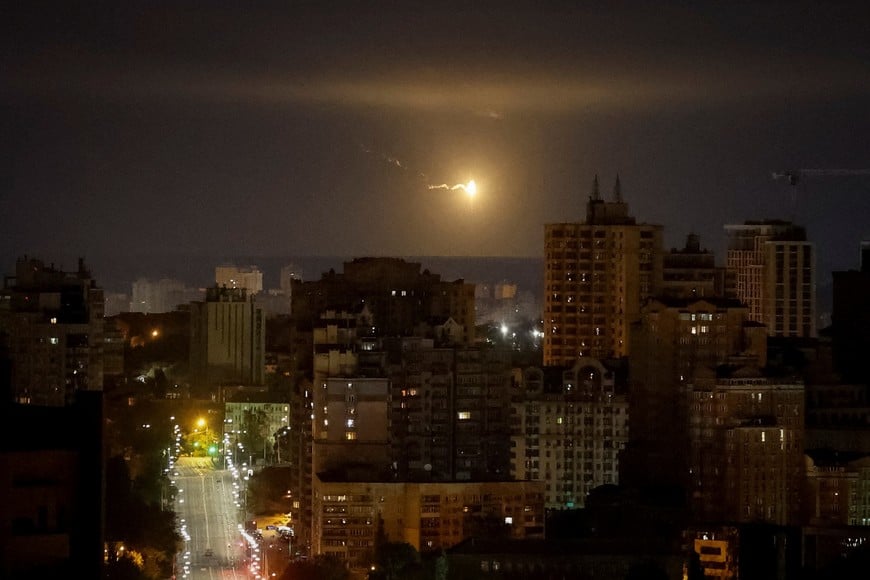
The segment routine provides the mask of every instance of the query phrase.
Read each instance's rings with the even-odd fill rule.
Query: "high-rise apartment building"
[[[624,463],[626,482],[685,485],[687,474],[687,390],[697,372],[738,360],[764,367],[766,363],[767,336],[763,326],[748,320],[747,308],[736,299],[714,298],[655,298],[644,306],[640,320],[632,327],[632,354],[629,361],[630,371],[631,433]]]
[[[292,297],[292,315],[298,324],[310,324],[320,318],[321,313],[329,310],[356,313],[365,305],[372,317],[373,333],[379,336],[416,336],[421,324],[433,319],[451,319],[459,326],[460,334],[451,338],[458,344],[472,344],[474,340],[475,313],[474,306],[475,285],[458,280],[452,282],[442,281],[440,276],[425,270],[421,272],[421,264],[394,258],[357,258],[350,262],[344,262],[344,273],[327,272],[317,281],[304,281],[291,279]]]
[[[861,247],[859,269],[833,272],[833,300],[832,323],[833,354],[835,369],[846,381],[856,381],[866,384],[870,383],[870,368],[866,363],[867,354],[870,350],[870,279],[870,241],[863,241]]]
[[[315,329],[315,365],[313,439],[314,472],[361,461],[379,471],[388,470],[400,480],[445,481],[476,480],[507,480],[510,476],[511,385],[512,381],[510,353],[502,350],[471,348],[436,348],[432,339],[409,337],[370,342],[370,337],[362,336],[341,346],[344,341],[353,339],[353,324],[349,328]]]
[[[281,268],[279,276],[279,288],[283,294],[290,297],[292,290],[292,280],[302,280],[302,268],[294,264],[288,264]]]
[[[9,359],[8,397],[18,403],[51,406],[63,406],[73,403],[77,391],[101,391],[103,387],[103,353],[104,311],[103,292],[80,259],[77,271],[67,272],[45,265],[41,260],[25,258],[17,260],[15,276],[5,278],[0,304],[0,338],[5,334]]]
[[[17,259],[14,276],[6,276],[0,294],[0,474],[0,492],[5,500],[0,513],[0,578],[100,577],[103,573],[105,502],[105,424],[103,387],[104,295],[80,258],[77,269],[70,272],[28,257]]]
[[[312,330],[314,344],[311,413],[311,489],[316,490],[319,482],[368,481],[372,487],[378,482],[496,482],[510,479],[511,364],[509,352],[465,347],[436,347],[434,339],[415,337],[379,337],[372,334],[372,317],[366,306],[356,313],[324,311]],[[305,498],[293,517],[299,517],[299,538],[310,538],[312,549],[328,551],[330,531],[322,531],[318,520],[323,514],[309,512],[317,497],[312,502]],[[304,424],[290,428],[305,431]],[[461,536],[463,530],[450,530]]]
[[[265,314],[244,290],[221,287],[207,288],[206,301],[190,303],[190,367],[193,385],[200,390],[207,390],[220,385],[232,384],[239,385],[258,385],[263,383],[265,370]]]
[[[392,386],[391,428],[393,461],[401,478],[412,480],[450,481],[471,480],[500,481],[510,478],[511,385],[512,381],[510,351],[480,348],[435,348],[432,340],[407,338],[393,344],[392,353],[387,354],[386,370]]]
[[[628,403],[624,384],[618,384],[615,372],[596,359],[583,357],[572,367],[526,368],[519,377],[519,393],[515,394],[513,405],[515,419],[511,450],[511,473],[515,479],[543,481],[545,485],[545,508],[550,509],[582,508],[590,491],[597,486],[619,483],[619,456],[628,439],[629,419]]]
[[[148,314],[172,312],[180,305],[202,299],[203,292],[196,288],[187,287],[183,282],[173,279],[150,280],[146,278],[139,278],[132,283],[132,297],[129,307],[129,312],[139,312]]]
[[[649,297],[659,294],[662,277],[662,226],[637,223],[623,199],[618,177],[615,185],[613,202],[601,199],[596,176],[586,210],[586,221],[545,224],[544,365],[572,365],[577,358],[585,356],[602,359],[629,355],[629,326],[639,315],[642,303]]]
[[[741,225],[725,225],[728,240],[726,268],[732,275],[730,279],[734,286],[728,292],[749,306],[749,319],[765,324],[770,336],[795,337],[816,337],[816,298],[815,245],[807,241],[805,229],[790,222],[777,220],[760,221],[748,221]]]
[[[721,367],[716,371],[711,370],[697,375],[689,390],[690,460],[690,495],[695,514],[701,521],[760,522],[777,525],[795,525],[800,523],[805,477],[804,438],[804,385],[794,380],[764,377],[756,367]]]
[[[233,265],[222,265],[215,268],[215,282],[218,287],[225,287],[233,289],[245,289],[250,296],[263,291],[263,274],[257,266],[240,267]]]
[[[701,250],[700,237],[696,234],[689,234],[684,247],[680,249],[672,248],[671,251],[663,254],[663,268],[662,295],[667,297],[682,298],[716,297],[724,295],[725,269],[716,267],[714,254],[706,249]]]
[[[387,471],[390,466],[390,382],[385,378],[373,378],[359,377],[349,373],[345,376],[327,378],[314,387],[314,416],[312,425],[314,473],[341,468],[342,466],[363,464],[375,471]]]

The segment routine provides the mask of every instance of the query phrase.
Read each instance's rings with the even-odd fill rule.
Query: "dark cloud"
[[[861,180],[821,179],[805,184],[806,192],[790,209],[770,172],[793,167],[866,167],[867,101],[870,91],[870,22],[859,3],[683,2],[581,4],[574,2],[262,2],[243,4],[224,2],[15,3],[0,7],[0,160],[0,213],[6,217],[2,245],[13,254],[64,246],[87,253],[221,249],[222,253],[540,255],[543,223],[580,217],[592,174],[610,182],[619,171],[632,212],[641,220],[664,223],[670,245],[694,229],[708,246],[718,249],[723,222],[795,214],[825,246],[823,260],[843,268],[866,229],[860,218],[867,202]],[[471,209],[461,197],[429,196],[421,173],[436,184],[477,182],[480,191]],[[807,210],[824,188],[826,213]]]

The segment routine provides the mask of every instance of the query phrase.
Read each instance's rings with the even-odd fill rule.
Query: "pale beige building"
[[[601,200],[596,177],[583,222],[554,223],[545,225],[544,365],[572,365],[578,357],[589,356],[602,359],[629,355],[629,325],[639,317],[641,305],[646,299],[659,293],[662,279],[662,225],[639,224],[629,213],[628,204],[623,201],[618,177],[616,183],[613,202]]]
[[[263,291],[263,274],[257,266],[240,267],[233,265],[223,265],[215,267],[215,283],[220,287],[243,289],[252,295]]]

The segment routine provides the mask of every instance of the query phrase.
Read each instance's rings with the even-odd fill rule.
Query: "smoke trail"
[[[426,179],[428,177],[423,173],[413,169],[402,163],[398,158],[375,151],[360,143],[360,148],[363,152],[377,157],[383,161],[399,168],[405,171],[413,173],[422,179]]]
[[[452,186],[445,183],[437,185],[429,185],[428,188],[430,190],[437,189],[454,190],[458,190],[460,189],[473,196],[476,192],[476,185],[473,179],[466,184],[461,183],[453,185]]]

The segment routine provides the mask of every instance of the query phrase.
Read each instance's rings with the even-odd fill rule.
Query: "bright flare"
[[[460,189],[466,192],[470,197],[474,197],[476,193],[476,184],[473,179],[466,184],[461,183],[453,185],[452,186],[445,183],[437,185],[429,185],[428,189],[432,190],[433,189],[458,190]]]

